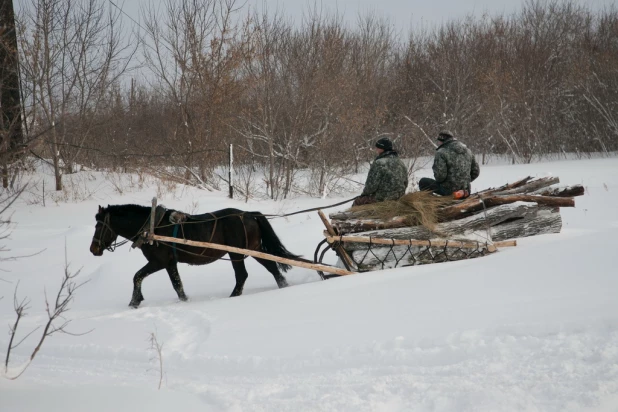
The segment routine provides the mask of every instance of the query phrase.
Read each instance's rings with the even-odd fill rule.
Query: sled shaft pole
[[[286,258],[284,258],[261,252],[208,242],[202,242],[157,235],[152,235],[151,238],[158,241],[183,244],[185,245],[203,248],[213,249],[255,257],[293,266],[305,268],[340,275],[352,275],[354,272],[338,268],[325,265],[309,263]]]

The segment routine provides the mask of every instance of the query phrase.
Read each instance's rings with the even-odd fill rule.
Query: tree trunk
[[[57,141],[56,125],[52,125],[52,157],[54,170],[55,182],[56,191],[62,191],[62,176],[59,163],[60,159]]]
[[[18,71],[19,65],[14,13],[12,0],[3,0],[0,4],[0,150],[3,155],[3,174],[2,183],[4,188],[8,188],[9,183],[8,179],[9,171],[8,165],[11,160],[8,155],[19,145],[24,143],[22,127],[22,116],[20,87]]]

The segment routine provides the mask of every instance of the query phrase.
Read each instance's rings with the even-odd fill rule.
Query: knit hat
[[[439,132],[438,136],[438,140],[441,141],[445,141],[449,139],[454,137],[453,133],[447,130],[443,130]]]
[[[391,140],[386,137],[382,137],[376,142],[375,147],[381,149],[385,151],[392,151],[393,147]]]

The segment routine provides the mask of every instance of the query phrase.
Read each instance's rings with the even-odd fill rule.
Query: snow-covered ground
[[[80,279],[89,281],[79,292],[69,314],[72,332],[94,331],[83,336],[52,335],[25,374],[15,382],[0,378],[0,411],[10,411],[380,411],[618,411],[618,242],[618,158],[484,167],[475,189],[503,184],[525,176],[559,175],[563,184],[584,184],[588,193],[576,200],[576,209],[563,209],[563,233],[520,240],[518,246],[481,259],[383,271],[321,281],[313,271],[295,268],[286,276],[292,287],[279,291],[271,275],[255,262],[248,262],[249,277],[243,297],[229,298],[235,279],[229,262],[179,268],[190,302],[178,302],[165,271],[153,274],[143,282],[144,301],[138,310],[128,309],[134,273],[146,262],[141,253],[126,246],[97,259],[89,253],[97,204],[146,203],[157,193],[166,206],[191,211],[208,211],[230,206],[265,212],[291,211],[337,202],[337,198],[244,203],[227,199],[224,194],[187,189],[166,192],[149,184],[121,194],[95,173],[84,179],[94,199],[76,203],[47,201],[47,206],[24,201],[14,208],[15,227],[8,243],[12,255],[41,254],[13,262],[3,262],[0,277],[0,328],[14,321],[12,294],[19,279],[18,295],[30,297],[32,306],[19,328],[22,336],[45,320],[43,291],[55,291],[62,277],[65,244],[72,269],[82,269]],[[310,257],[321,238],[323,227],[315,213],[271,221],[286,247]],[[153,331],[163,345],[163,388],[158,392],[158,365],[148,340]],[[19,365],[35,346],[36,332],[13,354],[12,365]],[[1,332],[0,355],[3,360],[9,334]]]

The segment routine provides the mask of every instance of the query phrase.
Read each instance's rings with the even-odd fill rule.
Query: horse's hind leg
[[[168,273],[171,282],[178,296],[181,301],[187,301],[188,299],[184,291],[181,279],[178,270],[176,262],[171,262],[166,269]]]
[[[255,258],[258,262],[266,268],[274,277],[280,289],[288,286],[287,280],[285,278],[280,272],[278,268],[276,262],[260,258]]]
[[[134,286],[132,298],[129,304],[130,307],[137,308],[144,299],[141,289],[141,285],[144,279],[149,275],[163,268],[161,264],[154,262],[150,261],[136,273],[133,280]]]
[[[248,276],[248,273],[246,269],[244,260],[243,255],[231,253],[230,252],[229,256],[232,262],[233,267],[235,272],[236,284],[234,288],[230,297],[240,296],[242,294],[245,283]]]

